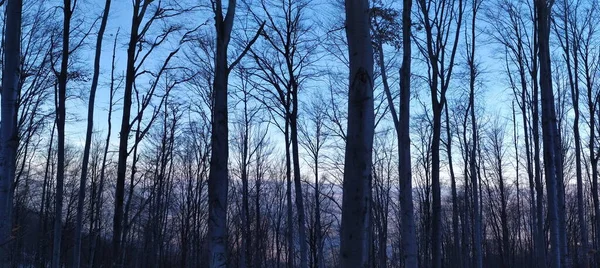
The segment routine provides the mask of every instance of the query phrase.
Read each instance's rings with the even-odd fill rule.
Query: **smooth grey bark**
[[[548,210],[548,215],[550,234],[549,263],[552,268],[561,268],[560,237],[564,231],[559,229],[557,181],[558,171],[556,166],[558,154],[556,151],[556,143],[560,142],[558,138],[552,81],[549,38],[550,34],[550,15],[553,1],[539,0],[535,1],[537,17],[539,54],[540,66],[540,76],[539,80],[541,93],[543,141],[546,185],[547,190]]]
[[[345,0],[346,20],[346,35],[348,43],[349,67],[348,119],[344,171],[342,209],[340,260],[341,267],[369,267],[369,248],[371,244],[369,240],[371,231],[370,217],[372,157],[374,126],[373,77],[373,52],[370,33],[369,0]]]
[[[532,95],[530,103],[532,118],[531,127],[532,131],[533,149],[534,174],[536,198],[536,203],[535,207],[536,211],[537,224],[535,228],[537,239],[535,250],[537,259],[535,263],[536,267],[546,267],[547,260],[546,243],[544,227],[545,222],[544,211],[544,195],[542,179],[542,163],[540,157],[540,135],[539,131],[540,127],[540,113],[539,109],[540,89],[538,78],[539,68],[539,41],[537,37],[539,30],[537,24],[534,19],[533,34],[533,45],[530,49],[531,55],[531,66],[527,66],[532,82]],[[531,16],[532,20],[535,16],[535,10],[533,10]]]
[[[96,91],[98,84],[100,69],[100,60],[102,48],[102,42],[108,18],[110,8],[111,0],[106,0],[104,9],[99,30],[97,34],[96,48],[94,62],[94,68],[89,98],[88,107],[86,135],[82,165],[78,198],[77,214],[73,253],[73,267],[77,268],[80,267],[82,231],[83,225],[83,211],[85,199],[86,185],[91,144],[92,139],[94,108]]]
[[[225,16],[223,14],[222,0],[214,0],[213,7],[215,15],[216,49],[213,85],[213,103],[211,137],[211,153],[209,177],[208,182],[209,216],[208,232],[209,260],[208,266],[212,268],[227,266],[227,213],[228,175],[229,143],[228,136],[228,80],[230,72],[246,53],[262,31],[263,24],[241,54],[232,63],[228,65],[228,49],[234,20],[236,5],[236,0],[229,0]]]
[[[63,9],[63,36],[62,41],[61,64],[60,72],[58,76],[58,88],[56,113],[57,119],[57,134],[58,146],[56,186],[55,207],[54,232],[53,246],[52,265],[53,268],[58,268],[60,265],[61,251],[62,229],[63,195],[64,188],[65,168],[65,116],[66,90],[68,75],[68,63],[70,51],[69,48],[69,42],[70,26],[72,13],[71,0],[64,0]]]
[[[399,129],[398,133],[399,151],[399,174],[401,177],[399,184],[400,198],[400,203],[402,216],[401,221],[403,227],[402,232],[402,243],[404,263],[406,268],[415,268],[419,267],[418,258],[418,247],[416,235],[416,230],[414,214],[413,196],[412,177],[410,129],[410,109],[411,87],[411,67],[412,51],[411,36],[412,22],[411,18],[412,6],[412,0],[403,0],[402,23],[402,38],[403,50],[402,63],[400,71],[400,86]]]
[[[3,59],[1,111],[0,138],[0,249],[0,267],[9,267],[10,263],[13,195],[13,186],[15,175],[18,143],[19,142],[17,122],[19,83],[21,76],[21,64],[20,60],[21,56],[21,36],[22,0],[8,0],[5,9],[6,18],[5,25],[5,35],[3,39]]]
[[[298,86],[293,75],[290,76],[292,87],[292,111],[290,115],[290,130],[292,150],[293,162],[294,183],[296,207],[297,207],[298,221],[298,237],[300,241],[300,268],[308,268],[308,248],[306,236],[306,225],[303,195],[302,193],[302,189],[299,159],[298,132],[298,125],[297,121],[298,115]],[[293,72],[290,68],[290,73]]]

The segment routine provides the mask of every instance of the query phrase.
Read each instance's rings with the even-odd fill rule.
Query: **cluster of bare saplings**
[[[598,186],[600,150],[600,3],[596,0],[182,0],[62,0],[2,0],[3,17],[0,148],[0,267],[315,267],[436,267],[553,267],[600,267],[600,203]]]

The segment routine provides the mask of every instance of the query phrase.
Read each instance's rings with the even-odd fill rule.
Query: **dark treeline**
[[[410,267],[600,267],[600,205],[598,179],[600,152],[600,8],[597,0],[349,0],[339,1],[303,0],[142,0],[122,1],[100,0],[0,0],[3,16],[0,148],[0,267]]]

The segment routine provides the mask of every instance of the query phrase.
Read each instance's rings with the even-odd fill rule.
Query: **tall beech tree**
[[[566,231],[559,228],[558,201],[558,181],[557,177],[561,173],[558,171],[559,153],[557,149],[560,142],[558,133],[554,95],[552,85],[552,76],[550,54],[550,34],[551,12],[554,0],[536,0],[535,5],[536,8],[538,33],[537,38],[539,47],[540,75],[539,79],[541,95],[542,117],[543,147],[544,151],[545,175],[547,192],[548,208],[548,215],[550,235],[549,263],[551,267],[556,268],[562,267],[561,257],[561,239],[562,233]]]
[[[373,52],[370,32],[369,1],[365,0],[345,0],[346,20],[346,36],[348,44],[349,71],[348,116],[344,169],[341,230],[340,235],[341,243],[340,247],[341,267],[369,267],[369,253],[371,234],[370,212],[371,190],[372,155],[374,128],[373,65]]]
[[[232,32],[236,7],[236,0],[229,0],[225,14],[223,14],[222,0],[213,0],[212,5],[215,16],[215,24],[216,36],[214,76],[212,98],[213,109],[212,114],[210,171],[208,182],[209,216],[208,234],[209,238],[209,267],[222,267],[227,266],[227,231],[226,220],[227,216],[228,170],[229,149],[228,128],[228,82],[229,74],[240,61],[257,39],[262,31],[263,23],[259,29],[241,53],[232,63],[228,63],[228,48]]]
[[[6,22],[4,27],[3,50],[1,109],[0,140],[0,258],[0,267],[10,267],[10,262],[12,222],[13,196],[13,187],[15,175],[17,156],[17,149],[19,142],[17,119],[19,88],[19,83],[21,80],[21,36],[22,4],[22,0],[10,0],[6,2],[5,13]]]

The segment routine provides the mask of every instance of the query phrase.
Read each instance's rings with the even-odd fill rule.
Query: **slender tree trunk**
[[[287,226],[286,234],[287,240],[287,244],[288,248],[286,252],[287,268],[294,268],[294,258],[295,254],[293,236],[293,212],[292,193],[291,164],[290,146],[289,131],[289,122],[288,113],[286,109],[285,128],[284,133],[286,153],[286,196],[287,206],[286,204],[287,220],[286,224]]]
[[[588,248],[588,235],[587,224],[585,219],[583,182],[582,168],[581,161],[581,140],[579,126],[580,113],[579,106],[579,72],[573,73],[572,67],[576,70],[579,70],[579,58],[577,54],[579,50],[577,37],[571,41],[569,34],[568,29],[570,29],[568,8],[565,1],[564,28],[565,37],[563,46],[568,75],[574,114],[573,129],[575,148],[576,181],[577,187],[577,216],[579,224],[580,238],[580,247],[577,248],[578,256],[578,264],[584,267],[589,267]],[[571,64],[571,55],[573,55],[573,66]],[[571,42],[574,47],[571,50]]]
[[[21,58],[21,32],[22,0],[8,0],[5,9],[6,18],[5,23],[5,34],[3,40],[4,55],[2,78],[2,85],[0,137],[0,252],[0,267],[5,267],[10,267],[11,243],[13,192],[13,185],[15,176],[18,142],[19,144],[17,121],[19,87],[19,83],[21,76]]]
[[[240,267],[247,267],[251,266],[251,262],[252,256],[250,248],[252,244],[251,240],[249,208],[249,199],[248,170],[249,162],[248,158],[249,128],[248,110],[247,103],[248,103],[247,92],[243,92],[244,96],[243,102],[244,108],[244,126],[242,141],[242,157],[241,170],[242,192],[242,246],[242,250]]]
[[[70,25],[72,12],[71,5],[71,0],[64,0],[63,12],[64,16],[63,21],[63,36],[61,66],[60,73],[58,77],[58,93],[57,120],[58,145],[57,170],[56,185],[54,235],[53,246],[52,268],[58,268],[60,265],[61,251],[62,229],[63,194],[65,171],[65,116],[66,88],[67,84],[69,51],[69,43]]]
[[[370,33],[369,0],[345,0],[346,18],[346,32],[348,44],[350,68],[350,76],[348,106],[348,123],[345,156],[342,209],[342,219],[340,236],[341,240],[341,267],[368,267],[369,263],[370,231],[370,216],[372,157],[372,152],[374,129],[373,76],[373,57]]]
[[[50,139],[48,147],[46,163],[45,162],[44,178],[42,187],[42,191],[41,204],[39,212],[40,217],[39,219],[40,233],[39,231],[38,249],[37,264],[42,267],[46,265],[46,254],[47,240],[46,236],[47,230],[47,215],[49,199],[50,177],[50,167],[52,163],[53,150],[52,150],[54,142],[54,135],[56,124],[56,120],[54,120],[50,134]]]
[[[412,178],[410,130],[411,68],[412,51],[411,46],[411,31],[412,25],[411,18],[412,0],[403,0],[402,25],[402,36],[403,52],[402,63],[400,71],[400,96],[398,140],[399,148],[399,172],[400,180],[399,184],[401,213],[402,233],[401,232],[404,264],[406,268],[415,268],[419,267],[418,258],[418,248],[416,236],[416,227],[415,225],[412,186]]]
[[[534,45],[532,59],[532,69],[530,73],[532,78],[533,87],[532,90],[533,92],[531,105],[532,109],[532,129],[534,153],[533,155],[534,159],[536,198],[536,212],[537,224],[536,229],[538,240],[536,245],[537,259],[536,263],[538,268],[546,267],[547,258],[546,257],[546,237],[544,229],[545,219],[543,211],[544,208],[543,203],[544,198],[542,178],[541,161],[540,157],[539,110],[539,85],[537,75],[538,77],[538,58],[537,54],[539,50],[538,40],[534,37]],[[534,36],[537,36],[538,28],[536,25],[534,28]]]
[[[475,61],[476,38],[475,27],[478,4],[474,0],[472,9],[471,30],[470,34],[471,36],[470,48],[468,48],[469,86],[469,101],[471,125],[471,135],[470,162],[469,164],[472,189],[472,197],[474,216],[474,228],[473,232],[474,238],[473,244],[474,254],[474,264],[476,268],[481,268],[483,264],[482,235],[482,220],[480,212],[479,186],[476,174],[477,171],[476,154],[478,144],[477,125],[475,113],[475,85],[478,71]]]
[[[477,171],[476,155],[477,149],[477,143],[478,139],[477,134],[477,127],[475,114],[474,97],[474,88],[475,80],[474,73],[475,75],[474,65],[471,68],[469,103],[470,109],[472,130],[471,137],[472,146],[470,149],[470,165],[469,163],[470,172],[472,196],[473,216],[474,214],[473,233],[474,239],[473,243],[474,253],[474,264],[476,268],[481,268],[483,264],[482,243],[482,236],[480,208],[479,189]]]
[[[600,206],[598,180],[598,156],[596,153],[596,147],[595,143],[596,139],[596,111],[598,103],[598,95],[593,96],[593,89],[592,76],[588,59],[589,55],[588,51],[583,50],[586,52],[583,56],[583,63],[585,70],[585,84],[586,84],[589,119],[589,139],[588,146],[591,171],[591,176],[592,182],[591,189],[591,193],[593,204],[594,214],[594,219],[592,222],[592,230],[596,229],[594,240],[596,246],[600,244]],[[595,263],[599,263],[600,253],[596,252],[592,256]]]
[[[131,30],[128,43],[124,93],[123,98],[123,109],[119,137],[119,142],[115,199],[115,207],[113,221],[112,261],[114,267],[119,267],[121,264],[120,256],[122,255],[121,249],[124,223],[124,206],[125,182],[127,169],[128,149],[128,144],[131,128],[130,121],[133,89],[135,81],[135,65],[139,27],[144,16],[145,8],[147,5],[145,1],[142,7],[141,1],[135,1],[133,7]]]
[[[540,78],[539,80],[541,92],[543,141],[546,184],[548,199],[548,215],[550,227],[550,267],[557,268],[561,267],[560,238],[564,230],[560,230],[559,225],[558,208],[557,177],[558,173],[556,164],[558,155],[556,151],[556,143],[560,142],[558,138],[554,101],[554,97],[551,77],[552,77],[550,56],[549,35],[551,6],[551,2],[544,0],[536,0],[537,16],[539,53],[540,65]]]
[[[315,238],[317,250],[315,262],[317,268],[325,268],[324,259],[323,245],[321,218],[321,204],[320,199],[321,191],[320,193],[319,171],[318,167],[319,163],[319,153],[318,150],[315,154],[314,164],[315,166],[315,197]],[[317,133],[317,148],[320,148],[320,133]]]
[[[109,99],[109,103],[107,119],[107,134],[105,142],[100,171],[100,180],[96,197],[97,199],[98,208],[95,213],[98,220],[101,216],[102,201],[105,178],[105,174],[107,165],[108,152],[110,144],[110,140],[112,132],[112,118],[113,106],[115,91],[115,70],[116,50],[119,31],[117,31],[113,44],[111,68]],[[98,221],[90,250],[91,253],[89,263],[92,268],[94,265],[97,244],[101,237],[100,223]]]
[[[299,150],[298,141],[298,126],[297,122],[298,112],[298,90],[296,85],[293,85],[294,89],[293,88],[292,99],[293,103],[292,112],[290,118],[290,129],[293,160],[294,182],[295,194],[298,217],[298,232],[300,248],[300,268],[308,268],[308,246],[306,236],[306,224],[302,188],[300,168]]]
[[[265,257],[263,249],[263,239],[257,239],[263,236],[262,229],[262,224],[260,200],[263,175],[262,166],[263,161],[260,149],[256,156],[256,185],[255,208],[255,220],[256,218],[255,237],[258,238],[254,240],[255,245],[254,248],[258,254],[254,259],[254,267],[258,268],[262,266],[262,262]],[[261,143],[259,146],[263,146]]]
[[[448,164],[450,175],[451,185],[452,207],[452,224],[453,244],[452,255],[453,261],[458,267],[462,267],[462,261],[460,257],[460,241],[458,229],[459,229],[458,214],[458,202],[456,185],[456,181],[452,159],[452,136],[450,128],[450,121],[448,109],[447,104],[445,107],[446,121],[445,119],[446,131],[446,148],[448,160]]]
[[[75,235],[75,243],[73,254],[73,267],[76,268],[80,267],[80,261],[83,220],[83,210],[85,198],[86,183],[88,170],[88,165],[92,138],[94,109],[96,91],[98,83],[100,70],[100,60],[102,48],[102,43],[104,32],[106,28],[107,21],[110,8],[111,0],[106,0],[103,14],[99,30],[97,36],[93,75],[88,106],[88,118],[82,165],[79,193],[78,198],[77,215]]]
[[[531,226],[531,230],[533,242],[532,249],[534,256],[540,256],[541,245],[542,245],[541,238],[537,229],[539,219],[536,212],[537,210],[535,190],[535,184],[537,181],[537,167],[535,173],[533,168],[531,148],[530,141],[531,143],[531,137],[529,133],[529,121],[527,117],[528,113],[527,86],[527,82],[525,72],[523,43],[520,38],[520,34],[518,33],[517,37],[519,40],[517,43],[517,61],[519,73],[519,81],[521,90],[519,106],[521,111],[523,126],[524,139],[526,155],[526,164],[529,186],[530,198],[531,202],[530,213],[532,221]],[[534,259],[532,258],[530,265],[534,265]]]

